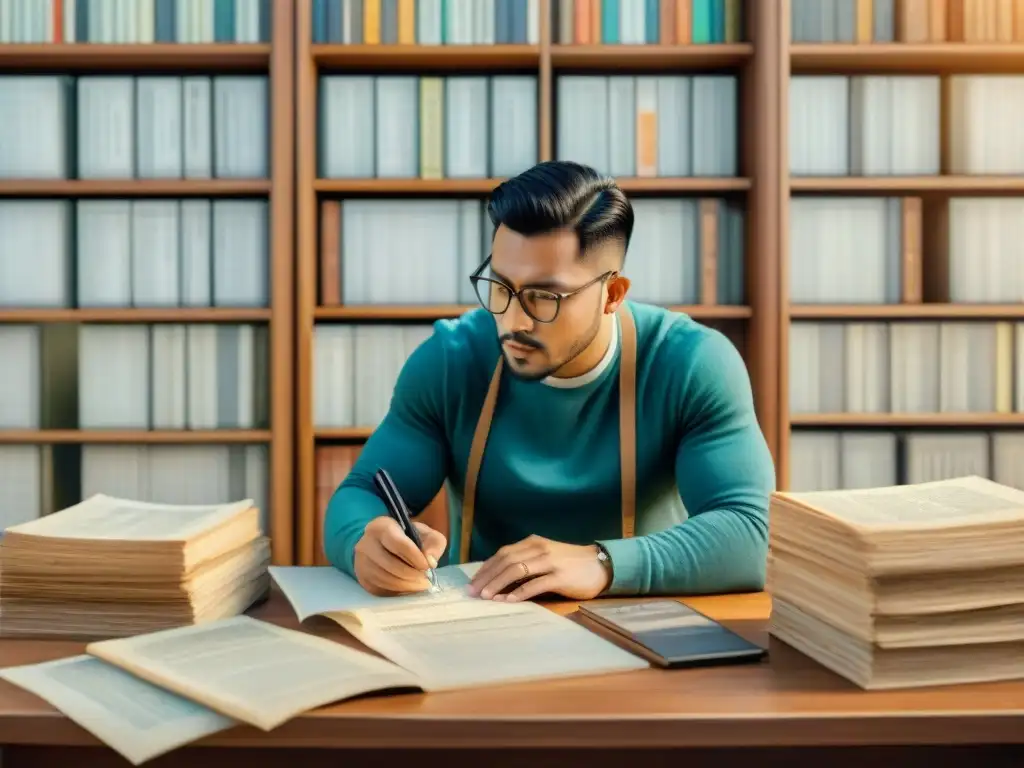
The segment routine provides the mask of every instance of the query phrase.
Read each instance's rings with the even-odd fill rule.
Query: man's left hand
[[[595,545],[583,546],[557,542],[538,536],[531,536],[522,541],[503,547],[480,567],[469,586],[470,594],[485,599],[516,601],[527,600],[544,593],[555,593],[571,599],[584,600],[595,598],[608,588],[611,576],[610,571],[598,560],[598,549]],[[523,583],[507,594],[501,594],[508,586],[525,578]]]

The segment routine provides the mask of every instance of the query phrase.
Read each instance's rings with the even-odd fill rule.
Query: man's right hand
[[[354,551],[354,568],[359,585],[372,594],[381,596],[423,592],[431,586],[425,574],[429,567],[434,567],[448,544],[444,535],[419,522],[413,522],[423,542],[425,552],[421,552],[391,516],[383,515],[368,523]]]

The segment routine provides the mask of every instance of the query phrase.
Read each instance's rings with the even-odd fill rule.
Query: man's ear
[[[607,282],[607,299],[604,311],[608,314],[614,313],[624,301],[630,285],[630,279],[618,273]]]

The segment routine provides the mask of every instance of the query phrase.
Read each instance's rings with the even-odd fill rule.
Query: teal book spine
[[[656,44],[659,42],[660,10],[658,0],[646,0],[645,11],[645,42],[648,44]]]
[[[619,0],[603,0],[601,7],[601,13],[602,43],[618,43],[620,39],[619,35],[620,9],[620,4]]]
[[[693,0],[692,7],[692,42],[696,44],[713,42],[713,10],[714,0]]]
[[[234,42],[236,37],[235,30],[235,4],[234,0],[215,0],[214,13],[214,34],[216,42]]]

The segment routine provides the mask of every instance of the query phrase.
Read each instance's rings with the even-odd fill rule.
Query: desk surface
[[[346,702],[303,715],[267,734],[242,726],[201,742],[210,745],[301,747],[415,748],[422,747],[673,747],[1024,743],[1024,682],[956,686],[893,692],[864,692],[776,640],[769,641],[765,628],[771,599],[762,593],[683,600],[769,649],[770,660],[757,665],[667,671],[654,669],[605,676],[443,693],[376,696]],[[96,745],[95,739],[34,696],[0,680],[0,744]],[[59,641],[0,640],[0,667],[54,659],[82,652],[82,643]],[[298,626],[289,606],[276,592],[269,602],[252,611],[252,615],[288,627]],[[303,629],[355,645],[348,635],[326,619],[308,620]],[[572,613],[574,604],[548,604],[554,611]]]

